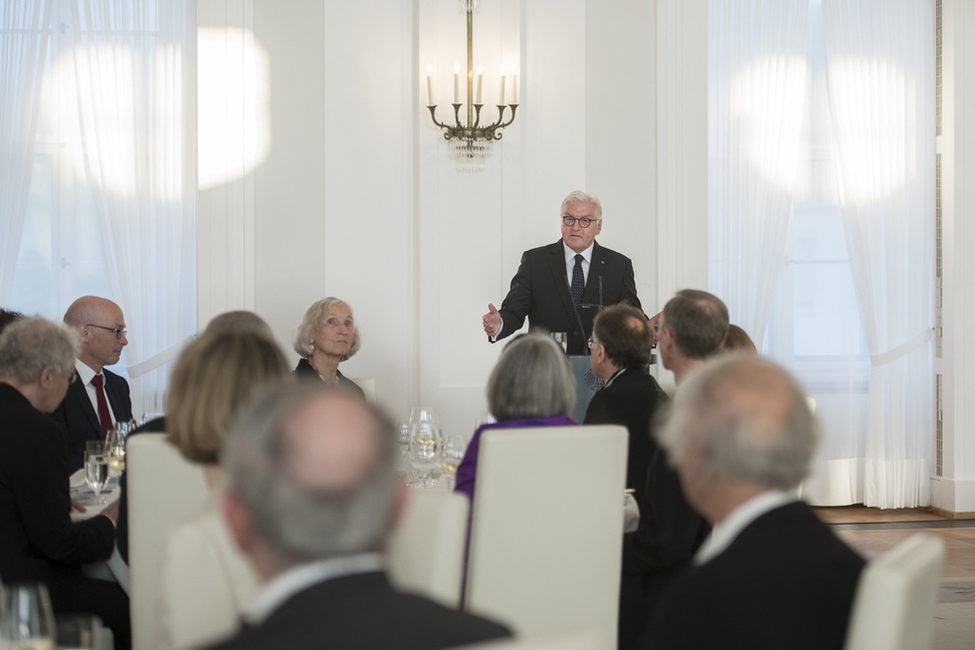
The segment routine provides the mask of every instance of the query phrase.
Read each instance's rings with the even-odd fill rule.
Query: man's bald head
[[[389,419],[354,394],[310,383],[281,385],[242,413],[225,444],[222,458],[231,491],[244,509],[254,532],[283,565],[382,550],[394,523],[397,488],[393,428]]]
[[[81,342],[81,349],[78,358],[96,372],[100,372],[104,366],[110,366],[118,362],[123,348],[128,342],[124,332],[126,327],[123,313],[120,307],[110,300],[95,296],[84,296],[74,301],[64,315],[63,322],[78,331]]]
[[[818,439],[818,432],[804,393],[794,378],[780,366],[762,357],[732,355],[710,363],[688,379],[677,394],[671,415],[659,438],[675,465],[683,467],[692,448],[699,461],[700,474],[729,482],[748,483],[771,489],[789,490],[795,488],[806,476]]]

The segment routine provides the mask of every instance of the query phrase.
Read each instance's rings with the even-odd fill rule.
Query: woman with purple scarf
[[[517,337],[506,346],[488,381],[487,392],[489,410],[497,421],[480,426],[475,432],[468,446],[464,457],[457,470],[455,491],[466,494],[473,504],[479,443],[482,432],[488,429],[575,425],[568,416],[575,406],[575,381],[569,362],[560,346],[547,334],[536,332]]]

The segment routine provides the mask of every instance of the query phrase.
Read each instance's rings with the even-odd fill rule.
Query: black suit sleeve
[[[642,306],[637,294],[635,282],[635,275],[631,259],[627,259],[622,284],[622,296],[621,301],[630,304],[635,307],[642,310]]]
[[[114,546],[114,527],[107,517],[97,516],[83,522],[73,523],[70,519],[70,499],[66,456],[60,433],[52,426],[45,426],[43,430],[33,431],[28,435],[16,436],[16,443],[22,448],[14,452],[17,458],[36,459],[37,463],[23,463],[9,468],[10,476],[24,528],[32,547],[47,559],[60,564],[75,565],[106,558],[111,554]]]
[[[502,303],[499,312],[503,320],[503,327],[496,340],[499,340],[508,336],[521,328],[532,307],[532,270],[529,255],[526,251],[522,256],[517,273],[512,279],[509,291]]]

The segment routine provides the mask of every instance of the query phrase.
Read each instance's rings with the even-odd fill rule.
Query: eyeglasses
[[[588,349],[592,350],[593,346],[601,343],[593,337],[591,335],[588,339],[587,344]]]
[[[588,217],[579,218],[575,218],[567,215],[563,215],[562,218],[564,225],[571,227],[577,222],[582,228],[587,228],[595,221],[601,221],[601,219],[596,219]]]
[[[114,332],[116,339],[120,340],[127,335],[127,329],[121,328],[115,328],[107,327],[89,323],[87,326],[106,330]]]
[[[78,376],[76,372],[72,372],[68,380],[68,384],[70,385],[74,383],[77,379]]]

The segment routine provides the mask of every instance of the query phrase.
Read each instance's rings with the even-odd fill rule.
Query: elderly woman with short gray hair
[[[301,357],[293,373],[300,379],[317,377],[327,385],[341,386],[363,396],[362,389],[338,370],[339,363],[352,357],[360,348],[361,343],[359,331],[355,324],[351,308],[346,302],[334,297],[327,297],[312,304],[305,313],[301,321],[294,331],[293,348]]]
[[[530,333],[516,338],[507,345],[489,378],[487,389],[489,411],[497,421],[479,427],[474,433],[456,475],[456,491],[466,494],[473,501],[476,478],[475,474],[481,433],[490,429],[574,425],[574,421],[567,415],[574,409],[576,396],[575,381],[569,362],[561,348],[549,335],[542,333]]]

